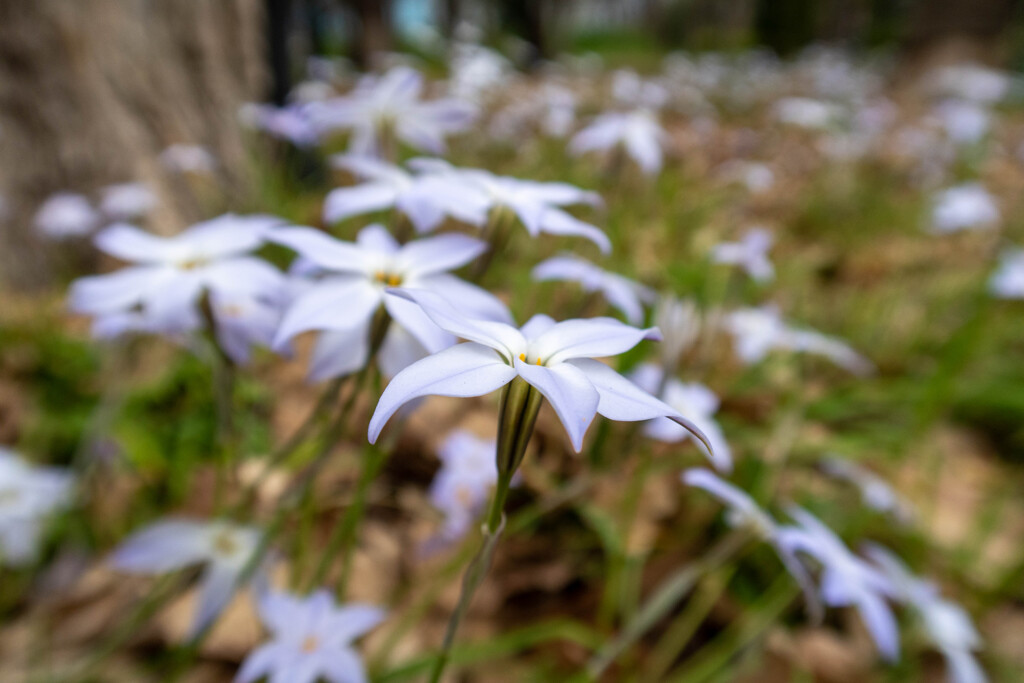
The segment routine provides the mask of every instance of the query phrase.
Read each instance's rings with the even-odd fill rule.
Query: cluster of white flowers
[[[552,408],[577,453],[597,415],[616,421],[644,423],[637,433],[668,445],[691,441],[719,472],[729,473],[742,454],[730,447],[729,408],[709,385],[681,377],[682,357],[702,340],[726,330],[741,363],[753,365],[775,350],[818,355],[859,376],[873,371],[873,363],[838,338],[788,324],[773,303],[752,306],[680,300],[569,251],[533,266],[534,281],[573,282],[622,316],[556,320],[539,311],[518,327],[503,296],[476,284],[512,234],[580,238],[607,255],[614,243],[598,225],[603,200],[597,193],[565,182],[544,182],[458,166],[434,157],[407,158],[400,145],[431,155],[445,154],[447,138],[470,130],[514,75],[496,54],[461,48],[446,90],[433,90],[420,72],[404,65],[363,77],[344,95],[325,83],[309,84],[284,107],[250,104],[239,113],[242,123],[300,147],[315,149],[335,134],[348,134],[347,151],[328,160],[355,181],[327,193],[321,214],[327,229],[298,225],[274,216],[224,214],[165,238],[131,225],[154,209],[154,194],[140,183],[106,187],[98,210],[82,195],[56,194],[39,210],[37,226],[52,237],[94,235],[96,248],[127,266],[109,273],[78,278],[70,288],[70,309],[92,318],[94,337],[105,339],[128,333],[162,334],[188,346],[203,337],[235,364],[246,364],[259,347],[290,357],[300,334],[316,333],[307,375],[315,383],[375,368],[388,379],[367,426],[368,441],[376,444],[390,418],[428,396],[475,397],[503,391],[495,441],[455,430],[437,452],[442,464],[428,494],[445,519],[439,537],[447,543],[467,534],[497,488],[485,533],[495,538],[504,494],[520,463],[542,402]],[[890,109],[873,78],[831,54],[811,55],[792,67],[793,80],[807,84],[803,95],[778,90],[784,67],[768,57],[751,53],[740,60],[675,56],[656,79],[617,71],[607,84],[614,106],[586,122],[567,142],[567,153],[622,152],[652,177],[673,160],[661,111],[698,112],[713,124],[716,103],[770,102],[772,119],[826,142],[824,154],[855,159],[892,132]],[[237,680],[364,681],[366,675],[351,642],[383,621],[384,611],[362,604],[339,606],[321,589],[301,597],[269,587],[268,530],[224,518],[209,521],[170,519],[151,524],[124,541],[110,559],[123,572],[157,574],[202,566],[194,635],[208,629],[239,589],[250,587],[271,638],[243,663]],[[825,606],[856,608],[885,659],[897,659],[900,639],[890,602],[906,603],[917,610],[960,683],[981,680],[973,654],[980,642],[966,615],[882,551],[872,549],[867,562],[806,509],[789,507],[790,524],[779,522],[746,493],[706,469],[689,469],[682,479],[728,504],[730,524],[752,530],[770,545],[803,591],[813,617]],[[32,558],[44,517],[69,501],[69,476],[32,467],[0,452],[0,552],[12,564]],[[575,126],[579,90],[563,79],[538,88],[519,110],[504,109],[506,130],[525,130],[528,121],[555,137],[568,136]],[[1001,217],[995,199],[977,182],[945,189],[935,197],[931,225],[936,234],[996,225]],[[777,233],[751,227],[737,240],[714,243],[706,260],[742,271],[767,291],[777,271],[769,255]],[[981,144],[990,130],[989,106],[1000,97],[993,85],[942,103],[933,112],[956,145]],[[906,505],[879,477],[844,460],[825,463],[825,472],[858,486],[867,506],[909,520]],[[771,164],[735,159],[715,172],[765,194],[777,181]],[[1024,298],[1024,256],[1009,249],[990,285],[1000,298]],[[162,153],[162,162],[180,171],[209,172],[215,161],[203,148],[175,146]],[[603,361],[665,337],[660,359],[621,369]],[[283,249],[296,254],[286,271],[271,263]],[[943,88],[961,88],[963,83],[950,75]]]

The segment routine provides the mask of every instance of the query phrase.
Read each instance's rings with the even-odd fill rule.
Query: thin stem
[[[430,676],[430,683],[438,683],[448,663],[458,628],[470,605],[473,596],[485,577],[491,565],[494,553],[505,526],[505,517],[501,513],[496,527],[492,529],[490,522],[483,528],[484,542],[480,550],[467,567],[463,577],[461,592],[457,606],[448,623],[440,655],[436,660]],[[492,512],[498,504],[499,496],[496,491]]]
[[[608,643],[591,659],[587,666],[588,673],[594,679],[599,679],[602,674],[621,654],[638,640],[676,606],[679,601],[688,594],[700,578],[732,558],[746,547],[751,537],[747,532],[737,531],[726,536],[718,542],[700,559],[682,568],[667,579],[641,608],[633,620],[629,622],[619,636]]]

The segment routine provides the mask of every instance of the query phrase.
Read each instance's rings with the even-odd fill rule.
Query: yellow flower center
[[[238,548],[238,544],[229,531],[222,531],[214,538],[213,545],[215,550],[222,555],[231,555],[235,553]]]
[[[519,355],[519,359],[524,363],[528,362],[525,353],[520,353]],[[535,364],[539,366],[543,365],[541,357],[537,357]]]
[[[183,270],[195,270],[201,266],[205,265],[205,260],[198,258],[194,258],[183,261],[179,263],[179,268]]]
[[[318,649],[319,645],[318,639],[314,636],[310,635],[305,638],[301,646],[301,648],[304,653],[311,653]]]
[[[386,273],[382,271],[375,272],[375,278],[377,282],[393,287],[399,286],[402,282],[402,278],[398,275],[390,273]]]

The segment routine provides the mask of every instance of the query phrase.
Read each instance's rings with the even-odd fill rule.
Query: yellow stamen
[[[520,355],[519,353],[519,358],[522,362],[526,362],[526,358],[525,353],[521,353]]]
[[[535,364],[539,366],[542,365],[542,361],[540,357],[538,357]]]
[[[388,284],[393,287],[401,284],[401,278],[396,275],[390,275],[387,280]]]

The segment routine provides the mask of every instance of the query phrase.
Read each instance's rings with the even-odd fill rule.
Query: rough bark
[[[156,186],[165,198],[173,194],[173,184],[157,162],[158,153],[172,143],[202,144],[217,156],[223,169],[241,168],[244,150],[237,120],[238,105],[263,95],[263,25],[261,0],[42,0],[5,0],[0,3],[0,194],[7,199],[8,216],[0,231],[0,276],[24,284],[45,279],[50,252],[35,235],[30,220],[40,202],[55,191],[68,190],[94,195],[96,189],[109,183],[142,180]],[[157,218],[160,229],[171,231],[181,226],[181,208],[171,202]]]

